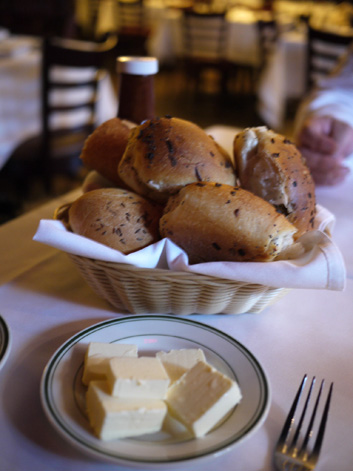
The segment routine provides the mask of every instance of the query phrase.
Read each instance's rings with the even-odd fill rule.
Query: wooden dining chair
[[[44,39],[42,46],[41,88],[41,131],[39,135],[32,137],[18,146],[11,155],[7,166],[12,177],[17,179],[19,187],[25,190],[32,178],[39,177],[47,192],[51,192],[53,176],[59,173],[74,176],[80,162],[79,158],[85,139],[93,130],[96,125],[97,119],[98,84],[103,72],[111,68],[111,61],[115,59],[116,37],[110,37],[103,43],[96,43],[73,40],[63,40],[58,38]]]
[[[310,90],[320,79],[325,77],[330,74],[342,56],[347,50],[353,39],[353,32],[342,32],[342,33],[327,31],[313,27],[309,21],[308,26],[307,51],[307,90]]]
[[[187,77],[191,80],[194,85],[196,90],[200,90],[202,83],[202,74],[208,69],[212,69],[216,71],[220,74],[220,91],[226,92],[229,64],[224,56],[224,52],[226,41],[227,30],[224,13],[202,13],[194,10],[188,9],[183,11],[182,26],[183,47],[182,54],[182,60]]]
[[[79,14],[76,14],[77,18],[77,22],[78,36],[80,39],[89,41],[94,40],[97,36],[97,26],[99,15],[99,11],[101,3],[101,0],[84,0],[84,2],[81,0],[77,0],[77,8],[78,12],[81,8],[83,13]],[[83,16],[83,18],[79,17]]]
[[[276,46],[278,39],[279,32],[277,20],[273,18],[267,19],[259,19],[257,22],[258,35],[259,51],[259,69],[261,73],[266,64],[270,56],[273,52]]]
[[[147,42],[151,32],[146,16],[146,11],[143,0],[117,0],[117,32],[119,40],[118,45],[119,55],[126,55],[147,56]]]

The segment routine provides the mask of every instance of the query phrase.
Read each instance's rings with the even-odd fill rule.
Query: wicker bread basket
[[[229,314],[258,313],[287,293],[290,289],[282,288],[275,288],[263,285],[218,278],[200,274],[173,271],[165,269],[159,269],[141,268],[126,264],[103,261],[67,253],[87,283],[99,296],[107,301],[116,308],[117,312],[127,312],[137,314],[147,313],[184,315],[195,314]],[[64,205],[56,210],[54,218],[62,220],[67,225],[67,211],[70,205]]]
[[[259,313],[290,290],[282,288],[273,288],[257,284],[251,284],[197,274],[158,269],[139,268],[131,265],[95,260],[80,256],[68,254],[89,286],[101,297],[105,299],[120,312],[126,311],[137,314],[145,313],[186,315],[191,314],[222,314]]]

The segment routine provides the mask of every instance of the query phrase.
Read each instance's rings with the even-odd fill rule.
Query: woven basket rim
[[[259,313],[267,306],[284,295],[289,290],[284,288],[273,288],[258,284],[252,284],[187,272],[175,272],[171,270],[150,268],[144,269],[122,263],[106,262],[72,254],[71,259],[87,283],[99,296],[107,301],[121,312],[121,310],[136,314],[141,313],[169,313],[178,315],[201,314],[237,314],[249,312]]]
[[[200,283],[204,282],[205,283],[222,284],[252,287],[256,288],[257,287],[263,286],[270,289],[282,289],[256,283],[251,283],[247,281],[235,280],[209,275],[184,271],[176,271],[160,268],[145,268],[123,263],[100,260],[65,252],[71,257],[81,260],[81,263],[93,264],[102,269],[118,270],[126,272],[131,272],[131,274],[135,276],[137,275],[141,277],[172,278],[173,280],[195,282]]]

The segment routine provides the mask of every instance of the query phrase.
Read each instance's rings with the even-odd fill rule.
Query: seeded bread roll
[[[120,187],[127,187],[118,175],[118,166],[127,145],[130,129],[126,123],[118,118],[113,118],[103,123],[95,129],[91,135],[86,140],[81,155],[82,161],[87,168],[96,171],[105,178],[109,180],[114,184]]]
[[[181,189],[177,195],[170,197],[160,221],[160,233],[162,237],[167,237],[188,253],[190,263],[197,263],[213,261],[271,261],[283,251],[291,246],[296,229],[284,216],[278,213],[272,205],[251,193],[238,187],[215,183],[202,182],[191,184]]]
[[[296,238],[313,228],[315,215],[315,185],[304,159],[294,144],[286,138],[264,127],[246,128],[236,136],[234,142],[234,156],[237,168],[237,172],[241,187],[248,190],[274,205],[278,211],[282,212],[287,218],[298,230]]]
[[[158,228],[159,221],[161,214],[161,208],[157,205],[134,193],[123,189],[113,188],[105,188],[90,191],[77,199],[71,206],[69,210],[69,226],[73,232],[106,245],[125,254],[133,252],[155,242],[160,239]]]
[[[231,158],[214,140],[195,124],[181,119],[165,117],[147,121],[133,130],[130,136],[127,148],[119,165],[119,176],[133,191],[159,202],[166,202],[169,196],[187,184],[199,181],[212,181],[234,185],[236,181],[234,170]]]

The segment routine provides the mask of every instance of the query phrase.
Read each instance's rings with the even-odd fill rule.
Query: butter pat
[[[167,411],[167,407],[164,401],[157,399],[122,399],[114,397],[109,394],[109,388],[106,381],[92,381],[89,385],[86,396],[87,412],[90,423],[97,437],[103,440],[110,440],[152,433],[160,431]]]
[[[195,437],[200,437],[206,434],[225,417],[228,412],[241,400],[241,394],[239,386],[229,378],[208,364],[203,362],[198,362],[193,368],[188,371],[169,389],[166,401],[171,413],[186,426]]]
[[[181,349],[179,350],[173,350],[166,352],[161,351],[156,353],[156,357],[160,359],[172,383],[179,379],[184,373],[190,369],[199,361],[206,361],[204,353],[201,349]]]
[[[162,430],[171,436],[179,440],[188,440],[193,438],[193,436],[187,428],[178,420],[168,412],[167,413],[164,420]]]
[[[124,358],[114,358],[110,360],[107,372],[107,379],[110,387],[110,391],[113,396],[124,398],[164,399],[166,395],[170,380],[162,364],[158,358],[152,357],[140,357],[136,358],[126,357]]]
[[[133,357],[137,357],[138,353],[137,345],[91,342],[86,351],[84,362],[84,367],[82,379],[83,384],[88,385],[91,380],[102,380],[106,379],[106,373],[109,360],[114,357],[122,357],[126,356]]]

